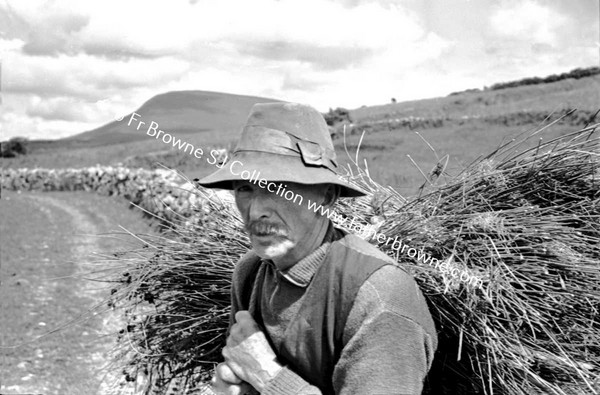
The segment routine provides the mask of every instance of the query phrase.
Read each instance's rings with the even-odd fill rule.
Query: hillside
[[[336,151],[342,153],[345,144],[353,158],[359,145],[360,136],[364,131],[365,137],[360,145],[359,162],[364,168],[365,160],[373,178],[382,184],[390,185],[406,196],[414,195],[425,180],[422,173],[428,174],[444,156],[448,154],[447,173],[456,174],[477,157],[493,151],[502,143],[522,133],[530,134],[557,119],[571,109],[578,109],[574,113],[525,143],[522,148],[536,146],[538,142],[565,135],[600,120],[596,114],[600,109],[600,74],[579,79],[567,79],[550,83],[514,87],[496,90],[468,91],[446,97],[412,101],[361,108],[349,111],[353,124],[348,126],[345,142],[340,138],[335,141]],[[352,161],[343,154],[339,162],[346,164]],[[434,153],[423,140],[424,138],[434,149]]]
[[[251,107],[258,102],[277,101],[267,98],[202,91],[175,91],[154,96],[135,111],[148,125],[153,121],[159,124],[161,129],[175,136],[180,136],[199,133],[208,134],[217,133],[223,135],[235,134],[244,123]],[[149,137],[144,133],[143,128],[136,130],[137,123],[127,127],[128,113],[124,118],[125,122],[114,121],[95,129],[59,140],[64,145],[89,147],[100,146],[145,140]]]
[[[535,85],[527,85],[498,90],[468,91],[444,97],[411,101],[359,108],[351,111],[351,117],[356,122],[363,122],[392,117],[412,117],[461,119],[477,117],[482,118],[525,112],[549,114],[553,111],[575,108],[581,110],[594,112],[600,108],[600,74],[579,79],[567,79],[555,82]]]
[[[590,122],[599,122],[593,116],[600,108],[600,74],[579,79],[565,79],[555,82],[490,90],[467,91],[444,97],[360,108],[348,111],[353,122],[347,130],[346,145],[353,158],[362,132],[367,133],[361,145],[359,163],[367,161],[370,173],[378,182],[392,186],[405,195],[412,195],[425,179],[414,164],[413,159],[426,174],[437,164],[437,157],[449,156],[447,171],[454,174],[480,155],[492,151],[502,142],[522,132],[535,130],[555,119],[569,109],[576,108],[577,112],[543,134],[544,139],[560,136],[578,129]],[[5,167],[84,167],[96,164],[112,164],[121,163],[131,167],[156,167],[161,163],[184,172],[192,170],[194,174],[214,172],[214,167],[146,135],[143,129],[128,128],[125,122],[112,122],[97,129],[58,141],[46,148],[34,147],[33,154],[0,160]],[[155,121],[164,130],[204,150],[227,147],[239,132],[252,105],[257,102],[271,100],[262,98],[195,91],[165,93],[150,99],[136,111],[144,121]],[[350,160],[344,153],[344,140],[339,137],[334,141],[341,165]],[[418,132],[436,149],[435,153],[413,132]]]

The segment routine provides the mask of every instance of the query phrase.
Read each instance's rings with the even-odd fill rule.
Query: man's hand
[[[248,311],[238,311],[235,316],[236,322],[231,328],[227,343],[222,352],[226,363],[238,378],[250,384],[258,391],[262,392],[267,383],[283,368],[276,360],[276,356],[269,344],[264,334],[260,329]]]
[[[249,384],[242,381],[229,367],[226,363],[221,363],[216,367],[214,376],[211,381],[211,390],[217,395],[246,395],[255,393],[254,389]]]

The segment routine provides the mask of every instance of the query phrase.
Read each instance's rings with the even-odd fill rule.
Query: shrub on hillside
[[[334,110],[330,108],[328,112],[323,115],[328,126],[334,126],[340,123],[352,123],[350,115],[349,110],[339,107]]]
[[[516,87],[518,86],[531,85],[554,82],[570,78],[574,79],[578,79],[595,75],[600,74],[600,67],[592,67],[588,68],[578,68],[574,69],[569,72],[556,75],[551,75],[544,78],[536,77],[527,78],[519,80],[502,83],[493,84],[489,89],[494,90]]]
[[[324,114],[322,114],[329,128],[330,136],[334,139],[343,133],[343,131],[347,126],[352,127],[353,123],[350,114],[349,110],[339,107],[334,110],[330,108],[328,112]]]
[[[28,139],[23,137],[13,137],[7,141],[0,143],[0,157],[4,157],[6,158],[11,157],[15,157],[19,155],[24,155],[27,153],[27,149]]]

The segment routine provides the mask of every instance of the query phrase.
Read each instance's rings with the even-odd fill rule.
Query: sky
[[[600,64],[599,0],[187,0],[48,0],[0,0],[0,54],[1,68],[0,141],[16,136],[55,139],[91,130],[138,108],[154,95],[175,90],[204,90],[265,97],[309,104],[324,112],[335,107],[353,108],[389,103],[393,97],[398,101],[444,96],[452,92],[533,76],[545,76]]]

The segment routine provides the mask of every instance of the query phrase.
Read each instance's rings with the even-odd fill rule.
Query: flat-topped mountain
[[[204,91],[175,91],[157,95],[145,102],[135,113],[140,114],[138,118],[146,123],[137,131],[137,121],[127,125],[130,114],[125,115],[123,121],[113,121],[98,128],[65,138],[60,140],[76,146],[98,146],[129,142],[149,139],[145,132],[152,121],[156,122],[162,130],[176,136],[206,132],[214,132],[226,134],[233,134],[237,133],[245,121],[252,106],[257,103],[264,102],[273,102],[278,100],[259,97]]]

